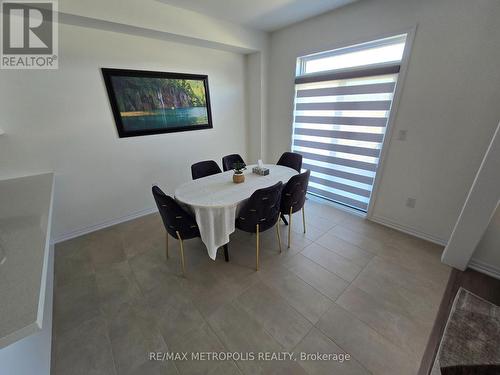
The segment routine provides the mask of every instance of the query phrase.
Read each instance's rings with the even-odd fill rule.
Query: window
[[[297,60],[297,69],[293,131],[292,150],[303,155],[303,168],[310,169],[311,174],[308,192],[364,212],[367,211],[392,103],[406,41],[405,34],[317,54],[301,57]]]

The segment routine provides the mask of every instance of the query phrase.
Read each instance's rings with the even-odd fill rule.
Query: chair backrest
[[[248,232],[256,232],[256,224],[259,224],[259,231],[264,231],[275,225],[279,217],[280,199],[283,186],[281,181],[274,185],[263,189],[256,190],[246,202],[240,210],[236,222],[237,227]]]
[[[296,171],[300,173],[301,172],[302,164],[302,155],[297,153],[290,152],[286,152],[281,155],[281,156],[276,165],[280,165],[292,168],[296,170]]]
[[[292,213],[301,210],[305,202],[306,195],[310,174],[310,170],[306,170],[306,171],[297,175],[292,176],[284,187],[282,192],[281,199],[281,205],[280,209],[283,214],[290,214],[290,208],[292,208]]]
[[[222,172],[220,168],[216,162],[212,160],[208,160],[206,161],[197,162],[191,166],[192,178],[193,180],[212,175]]]
[[[178,231],[182,239],[188,239],[200,236],[199,235],[199,230],[194,218],[187,212],[171,197],[167,195],[157,186],[152,186],[152,192],[155,200],[166,230],[171,235],[176,239]]]
[[[224,171],[232,170],[235,163],[244,163],[244,161],[240,155],[238,154],[232,154],[225,156],[222,158],[222,162],[223,170]]]

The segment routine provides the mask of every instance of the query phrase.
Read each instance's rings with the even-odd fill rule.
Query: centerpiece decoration
[[[236,183],[241,183],[245,181],[245,177],[243,173],[243,172],[246,168],[246,164],[244,163],[238,162],[233,164],[234,173],[233,178],[233,182]]]

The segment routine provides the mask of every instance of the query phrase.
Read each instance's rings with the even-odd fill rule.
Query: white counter
[[[0,181],[0,244],[5,254],[5,261],[0,267],[0,349],[42,330],[45,314],[50,306],[45,306],[46,300],[52,300],[46,298],[48,280],[53,276],[48,274],[49,270],[50,233],[54,179],[54,175],[49,173],[39,175]]]

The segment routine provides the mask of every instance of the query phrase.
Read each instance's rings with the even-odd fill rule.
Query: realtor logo
[[[0,61],[0,68],[5,69],[58,69],[58,35],[57,12],[57,3],[53,1],[30,2],[15,0],[4,0],[1,4],[2,15],[1,20],[2,43]]]

